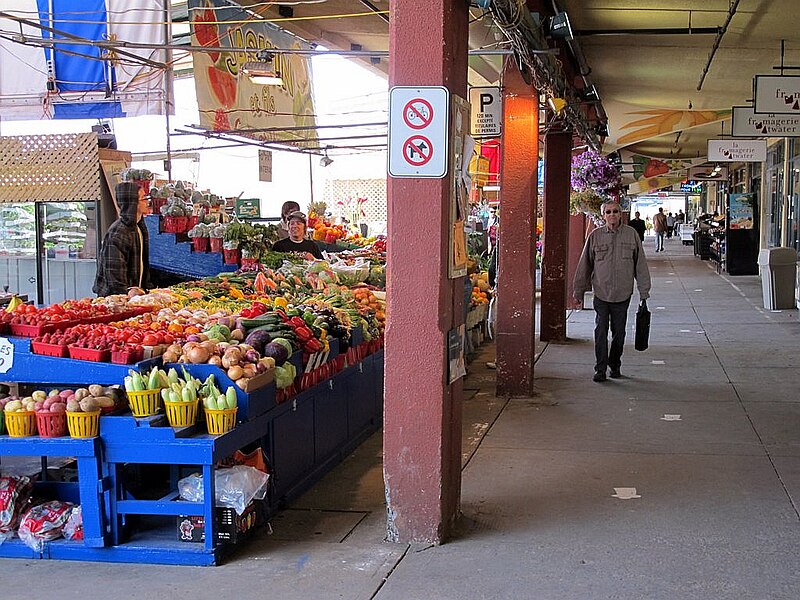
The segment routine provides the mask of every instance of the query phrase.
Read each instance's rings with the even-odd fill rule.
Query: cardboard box
[[[226,507],[216,507],[217,529],[216,539],[217,543],[226,543],[235,544],[242,540],[257,527],[263,523],[264,514],[263,507],[263,501],[254,501],[249,504],[241,516],[232,508]],[[177,540],[184,542],[205,542],[205,525],[203,516],[178,516],[177,521]]]

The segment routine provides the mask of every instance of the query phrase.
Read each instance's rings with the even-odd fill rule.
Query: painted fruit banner
[[[607,150],[616,149],[664,135],[724,120],[729,119],[731,114],[730,109],[720,110],[686,110],[638,106],[620,102],[604,102],[604,107],[609,118],[609,135],[603,147]]]
[[[280,53],[280,49],[310,49],[309,45],[288,33],[248,12],[231,6],[222,0],[188,0],[193,45],[203,46],[252,49],[252,52],[195,52],[193,56],[196,89],[201,127],[215,131],[235,131],[240,135],[267,142],[298,142],[317,140],[311,76],[310,59],[303,55]],[[256,52],[275,48],[270,66],[280,74],[283,82],[281,86],[255,84],[241,71],[245,62],[257,62]],[[272,131],[246,131],[267,128]]]
[[[688,169],[694,165],[704,162],[706,158],[698,159],[662,159],[646,156],[626,150],[620,150],[620,157],[623,164],[623,183],[629,185],[628,193],[633,195],[640,194],[674,185],[686,179]]]

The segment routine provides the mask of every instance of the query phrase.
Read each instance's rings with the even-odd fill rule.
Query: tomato
[[[159,344],[158,337],[153,334],[146,334],[141,340],[141,344],[147,346],[154,346]]]

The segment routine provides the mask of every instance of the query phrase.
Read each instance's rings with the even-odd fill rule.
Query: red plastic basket
[[[209,238],[205,237],[196,237],[192,239],[193,251],[199,253],[204,253],[209,251]]]
[[[54,344],[32,341],[31,345],[33,353],[41,355],[62,358],[67,358],[69,355],[69,350],[66,345]]]
[[[240,252],[238,248],[234,249],[224,249],[223,253],[224,255],[224,264],[231,265],[238,265],[240,260]]]
[[[210,240],[210,252],[223,253],[223,238],[215,238],[211,237]]]
[[[115,364],[133,364],[144,359],[144,349],[141,347],[136,347],[129,350],[113,351],[111,353],[111,362]]]
[[[51,438],[64,436],[67,435],[67,426],[66,413],[57,413],[46,411],[38,411],[36,415],[37,428],[41,437]]]
[[[90,361],[95,362],[110,362],[110,351],[106,349],[102,350],[72,347],[69,347],[69,356],[73,359]]]
[[[25,337],[36,337],[55,330],[54,324],[40,325],[12,324],[10,326],[11,335]]]
[[[191,228],[189,225],[189,217],[181,216],[163,216],[163,231],[169,233],[185,233]]]

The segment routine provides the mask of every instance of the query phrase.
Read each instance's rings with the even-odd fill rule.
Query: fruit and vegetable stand
[[[248,392],[238,389],[239,424],[223,435],[206,434],[199,426],[169,427],[163,414],[138,418],[129,413],[101,417],[98,437],[85,439],[29,437],[16,438],[0,437],[0,455],[75,457],[78,465],[78,483],[39,481],[38,488],[61,488],[54,491],[58,499],[80,503],[83,515],[84,541],[53,540],[44,543],[38,553],[15,538],[0,544],[0,557],[12,557],[202,565],[213,565],[233,546],[217,541],[214,484],[215,465],[245,446],[259,443],[271,459],[272,493],[263,507],[267,515],[314,483],[381,424],[382,406],[383,352],[378,350],[282,403],[277,403],[274,382]],[[12,337],[13,365],[2,377],[8,381],[60,384],[117,383],[133,368],[144,372],[160,361],[158,357],[131,366],[41,356],[30,353],[30,339]],[[155,500],[134,499],[127,491],[123,466],[130,464],[168,464],[174,474],[190,465],[201,470],[205,492],[203,502],[180,501],[175,490]],[[206,536],[202,543],[188,543],[177,540],[175,521],[178,516],[203,516]],[[186,365],[186,369],[199,377],[214,371],[223,385],[227,378],[221,369],[208,365]],[[157,528],[137,528],[129,515],[147,515],[161,518]]]

